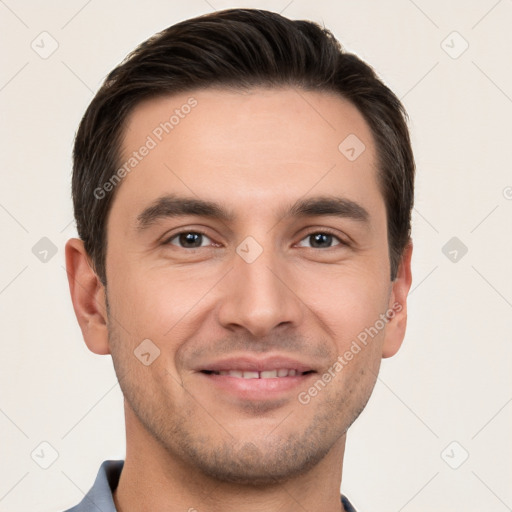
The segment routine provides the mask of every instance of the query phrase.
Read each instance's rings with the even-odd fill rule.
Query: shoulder
[[[116,512],[112,494],[118,484],[120,475],[124,464],[124,460],[107,460],[102,463],[100,467],[93,485],[89,491],[84,497],[80,503],[73,507],[64,512],[96,512],[100,510],[103,512]]]
[[[345,512],[357,512],[356,510],[347,498],[343,495],[341,495],[341,501],[343,505]]]

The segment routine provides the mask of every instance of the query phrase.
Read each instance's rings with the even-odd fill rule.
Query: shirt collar
[[[122,469],[124,464],[124,460],[106,460],[101,465],[94,483],[92,487],[79,504],[65,512],[117,512],[115,506],[113,499],[113,492],[117,487]],[[346,512],[357,512],[346,497],[341,494],[341,500]]]
[[[92,487],[79,504],[65,512],[117,512],[115,506],[112,493],[117,487],[122,469],[124,464],[124,460],[106,460],[101,465],[94,483]]]

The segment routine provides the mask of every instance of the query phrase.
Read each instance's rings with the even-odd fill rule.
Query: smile
[[[231,370],[210,371],[204,370],[203,373],[212,375],[227,376],[246,379],[268,379],[277,378],[294,377],[298,375],[303,375],[313,372],[311,371],[301,372],[295,369],[281,368],[283,369],[279,369],[260,371],[253,371]]]

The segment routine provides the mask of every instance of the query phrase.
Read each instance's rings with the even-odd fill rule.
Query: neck
[[[167,512],[197,511],[220,512],[254,512],[264,510],[270,512],[295,512],[298,508],[314,512],[340,512],[343,508],[340,502],[340,490],[345,440],[344,434],[318,464],[305,473],[271,485],[263,486],[248,485],[219,481],[204,474],[168,452],[155,438],[148,433],[129,408],[125,407],[127,449],[125,462],[117,488],[114,492],[114,501],[118,512],[131,512],[143,510],[159,510]]]

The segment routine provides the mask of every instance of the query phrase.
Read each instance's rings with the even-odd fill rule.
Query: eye
[[[197,248],[204,247],[212,243],[211,239],[203,233],[194,231],[185,231],[174,235],[165,242],[167,244],[176,245],[182,248],[188,248],[192,249]],[[207,245],[203,245],[204,241],[208,241]]]
[[[328,232],[315,232],[311,233],[301,240],[298,245],[303,247],[320,248],[328,248],[339,245],[349,245],[344,242],[338,237]],[[311,245],[304,245],[303,242],[309,240]],[[336,241],[338,243],[332,243]]]

